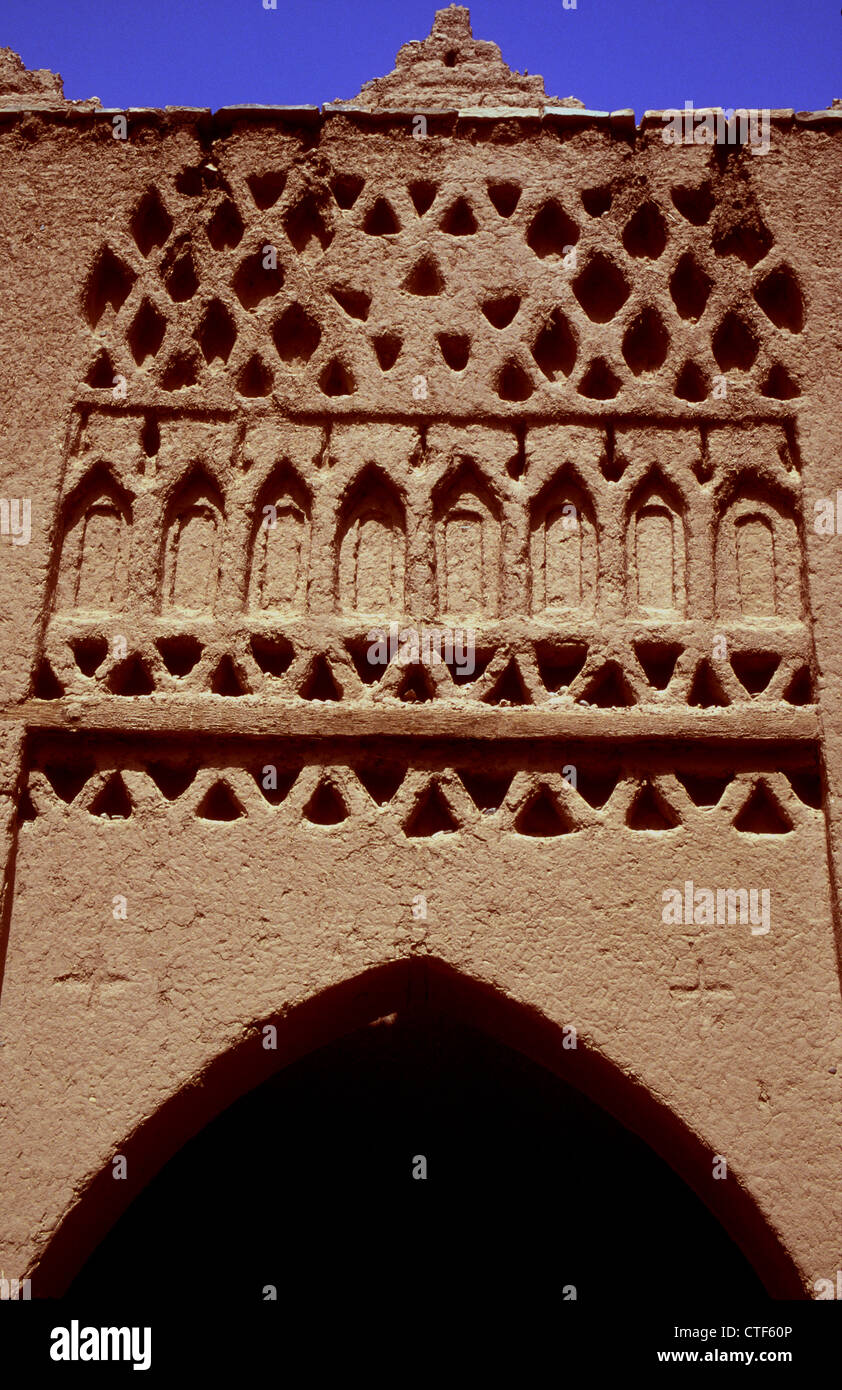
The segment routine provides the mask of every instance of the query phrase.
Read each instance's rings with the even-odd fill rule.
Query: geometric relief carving
[[[436,555],[440,612],[460,617],[473,616],[496,617],[499,603],[500,525],[483,482],[471,469],[462,469],[438,507],[436,521]]]
[[[570,516],[558,508],[546,518],[543,530],[544,556],[545,607],[579,607],[582,596],[582,541],[580,528],[574,520],[572,532],[570,528]]]
[[[381,514],[369,513],[358,518],[355,524],[355,565],[355,605],[358,610],[379,611],[383,606],[390,607],[395,601],[396,582],[399,578],[401,545],[396,544],[395,530],[391,520]]]
[[[684,614],[686,606],[686,554],[684,524],[681,515],[668,499],[664,491],[650,485],[639,500],[630,519],[627,537],[627,578],[632,603],[648,613]]]
[[[257,606],[265,608],[291,607],[295,605],[305,574],[306,559],[304,554],[307,528],[306,518],[299,508],[293,504],[283,506],[279,501],[276,505],[275,525],[260,526],[255,547],[253,574],[257,596]]]
[[[345,517],[340,534],[338,577],[340,606],[343,610],[374,614],[403,612],[404,606],[406,539],[402,505],[378,471],[369,471],[359,481],[345,509]]]
[[[466,185],[456,200],[428,178],[410,178],[384,150],[374,161],[365,181],[382,189],[355,224],[369,238],[391,236],[405,270],[382,287],[381,324],[320,351],[338,307],[348,320],[366,321],[371,311],[372,288],[361,286],[352,243],[339,236],[327,211],[349,175],[325,168],[319,192],[281,192],[283,236],[275,268],[267,272],[257,251],[243,256],[242,237],[263,235],[254,194],[235,206],[233,189],[217,206],[215,190],[195,188],[190,196],[205,198],[210,249],[224,257],[212,271],[203,242],[187,247],[187,213],[178,228],[163,203],[138,205],[125,228],[140,252],[128,265],[105,244],[95,257],[84,298],[93,355],[88,385],[103,390],[112,386],[114,351],[142,363],[159,356],[163,338],[195,337],[202,355],[190,364],[177,351],[173,370],[151,377],[155,389],[216,383],[235,394],[264,395],[269,375],[262,360],[265,332],[253,311],[302,274],[302,261],[325,254],[328,269],[305,308],[294,297],[270,325],[283,380],[311,410],[351,391],[399,407],[399,377],[387,377],[407,340],[422,326],[411,321],[418,314],[453,372],[480,364],[486,394],[511,402],[551,392],[586,414],[589,399],[606,399],[639,386],[658,394],[670,410],[678,400],[700,402],[708,390],[699,354],[714,355],[721,369],[747,372],[755,408],[769,398],[787,400],[799,391],[788,366],[778,359],[803,331],[805,306],[801,283],[788,264],[769,268],[759,281],[751,270],[774,240],[759,220],[712,232],[709,208],[734,194],[723,170],[702,201],[695,190],[671,190],[682,202],[682,246],[677,260],[664,255],[666,230],[677,219],[648,194],[622,214],[610,204],[580,225],[544,194],[545,170],[525,153],[518,182],[489,182],[473,140],[462,148],[475,167],[459,166]],[[398,218],[395,209],[408,193],[423,218],[425,198],[444,196],[434,224],[445,237],[460,239],[468,279],[484,276],[486,248],[501,235],[514,261],[526,254],[538,297],[548,301],[540,326],[523,312],[517,285],[488,287],[465,314],[460,333],[443,333],[428,314],[446,283],[448,269],[431,247],[417,248],[415,217]],[[576,244],[582,269],[563,290],[563,304],[554,277],[565,234]],[[215,298],[203,305],[194,324],[195,294],[205,268],[234,291],[230,304]],[[598,328],[587,348],[573,327],[583,314]],[[521,198],[535,208],[527,225],[507,221]],[[643,297],[629,319],[619,313],[631,295]],[[532,382],[518,362],[535,361],[541,378]],[[92,334],[101,322],[108,335],[108,347]],[[594,208],[593,189],[581,188],[578,196]],[[162,287],[171,300],[163,314]]]
[[[215,499],[215,489],[204,479],[193,479],[182,491],[181,499],[172,507],[166,537],[164,568],[164,606],[208,614],[213,611],[218,583],[221,548],[221,510]]]
[[[306,593],[309,564],[309,543],[310,539],[309,510],[304,490],[295,482],[284,487],[279,478],[263,488],[255,519],[257,523],[253,538],[249,602],[251,608],[293,609],[302,605]]]
[[[532,611],[569,609],[591,614],[594,609],[597,581],[597,542],[595,526],[578,490],[567,485],[554,491],[546,502],[534,515],[530,540],[532,583]]]
[[[292,822],[331,825],[392,807],[408,839],[474,828],[494,815],[497,829],[544,840],[605,827],[658,834],[707,821],[713,812],[722,832],[768,836],[793,834],[815,826],[822,809],[811,791],[806,798],[795,790],[813,775],[792,747],[785,752],[786,774],[764,772],[751,758],[723,770],[722,755],[703,748],[689,767],[685,758],[658,776],[646,760],[624,768],[598,760],[582,763],[583,784],[574,789],[559,777],[560,767],[531,768],[503,753],[494,777],[469,768],[427,767],[410,768],[400,755],[382,762],[363,759],[352,764],[308,765],[319,777],[309,780],[306,761],[292,760],[278,769],[277,786],[265,788],[262,766],[247,749],[227,760],[225,770],[204,756],[194,734],[182,754],[159,756],[138,746],[132,757],[131,796],[122,777],[121,752],[106,748],[96,761],[79,760],[60,744],[37,749],[29,780],[30,819],[67,810],[123,820],[130,817],[138,801],[149,811],[165,812],[175,801],[199,820],[221,821],[265,816],[285,804]],[[696,770],[710,763],[707,776]]]
[[[794,518],[770,500],[749,496],[736,498],[722,518],[717,535],[715,572],[717,593],[717,611],[724,616],[766,620],[793,620],[802,617],[800,541]]]
[[[756,515],[746,515],[735,522],[737,569],[741,611],[743,615],[774,616],[776,610],[775,593],[775,565],[773,532],[769,521],[764,517]]]
[[[195,504],[182,512],[173,524],[170,534],[169,560],[170,564],[170,581],[167,590],[169,605],[192,610],[207,611],[213,607],[217,544],[217,518],[214,509],[208,505]]]
[[[111,487],[87,488],[81,502],[74,509],[75,519],[65,532],[55,606],[61,610],[74,607],[115,611],[123,607],[126,599],[129,561],[130,516],[128,506],[117,499]]]
[[[672,518],[667,508],[655,506],[649,506],[638,511],[635,520],[635,549],[639,605],[659,609],[674,608],[673,541]]]
[[[484,526],[482,513],[463,506],[452,510],[443,521],[446,589],[445,609],[449,611],[468,612],[482,611],[485,603],[485,590],[483,582],[484,552]]]
[[[118,508],[112,504],[100,503],[90,508],[84,517],[76,602],[78,607],[112,607],[115,603],[115,591],[123,586],[125,574],[125,565],[121,573],[121,539],[123,519]]]

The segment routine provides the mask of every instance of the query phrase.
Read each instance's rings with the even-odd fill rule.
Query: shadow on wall
[[[174,1157],[125,1213],[77,1278],[69,1293],[95,1309],[116,1289],[134,1306],[160,1285],[164,1267],[181,1272],[165,1280],[170,1295],[257,1305],[272,1286],[282,1307],[316,1302],[327,1312],[360,1297],[378,1308],[390,1294],[421,1311],[445,1298],[453,1307],[473,1302],[556,1307],[574,1295],[588,1304],[645,1301],[656,1307],[678,1294],[694,1304],[765,1297],[751,1266],[700,1200],[644,1143],[569,1085],[509,1047],[432,1009],[410,1008],[325,1047],[278,1073],[227,1109]]]
[[[180,1296],[209,1296],[209,1270],[224,1270],[224,1289],[253,1299],[257,1285],[284,1283],[300,1268],[353,1271],[354,1288],[393,1288],[395,1279],[422,1269],[440,1284],[468,1279],[509,1294],[530,1284],[535,1297],[584,1280],[598,1298],[618,1289],[660,1299],[682,1279],[709,1298],[728,1293],[729,1279],[747,1297],[761,1286],[726,1234],[736,1241],[774,1297],[805,1297],[798,1272],[741,1181],[712,1182],[710,1153],[682,1121],[601,1055],[586,1048],[564,1049],[562,1030],[536,1011],[429,958],[409,958],[359,975],[248,1031],[242,1043],[216,1057],[197,1084],[185,1085],[119,1145],[128,1162],[128,1181],[114,1181],[110,1162],[92,1181],[53,1235],[33,1273],[35,1296],[61,1295],[78,1275],[77,1291],[128,1294],[133,1280],[150,1296],[181,1267],[198,1271],[195,1287],[185,1278]],[[412,1158],[421,1153],[429,1160],[427,1181],[412,1179]],[[277,1024],[278,1051],[262,1048],[262,1026]],[[722,1227],[690,1191],[703,1195]]]

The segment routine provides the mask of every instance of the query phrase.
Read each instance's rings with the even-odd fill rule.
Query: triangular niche
[[[221,822],[229,822],[241,818],[244,814],[243,810],[231,789],[225,781],[219,780],[211,786],[200,803],[196,813],[198,817],[205,820]]]
[[[439,833],[452,833],[459,829],[458,824],[437,783],[433,782],[425,790],[418,799],[404,827],[406,836],[414,838],[430,837]]]
[[[628,809],[626,823],[630,829],[638,831],[660,831],[673,829],[680,824],[678,816],[669,804],[650,782],[645,782],[639,789]]]
[[[328,826],[338,824],[347,819],[348,813],[346,806],[332,782],[323,779],[319,784],[309,800],[304,810],[304,818],[314,825]]]
[[[518,706],[529,705],[533,703],[530,695],[526,687],[516,661],[513,657],[484,698],[485,702],[492,704]]]
[[[791,820],[769,788],[765,781],[761,779],[755,785],[751,793],[733,822],[737,830],[746,833],[773,835],[789,833],[793,828]]]
[[[342,693],[334,677],[330,666],[326,658],[322,655],[318,655],[313,662],[305,680],[300,689],[300,696],[306,700],[325,701],[341,701]]]
[[[119,773],[115,773],[108,780],[97,794],[90,807],[90,814],[100,817],[111,819],[128,819],[132,814],[133,807],[123,779]]]
[[[532,794],[520,810],[515,820],[515,829],[519,834],[533,837],[548,838],[570,833],[574,828],[568,818],[563,812],[549,788],[542,784],[539,789]]]

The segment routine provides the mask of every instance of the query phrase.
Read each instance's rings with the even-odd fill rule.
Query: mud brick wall
[[[838,208],[841,112],[772,113],[770,147],[665,144],[660,114],[594,113],[507,69],[494,45],[473,40],[465,11],[453,7],[355,100],[324,107],[110,112],[70,101],[36,73],[0,98],[0,491],[10,505],[0,553],[0,677],[5,862],[0,1017],[0,1265],[46,1294],[61,1289],[118,1212],[188,1135],[279,1062],[396,1007],[410,979],[580,1084],[669,1158],[744,1247],[772,1293],[809,1296],[842,1265],[840,1190],[842,1020],[838,968],[839,785],[842,774],[841,539],[815,529],[816,501],[836,498],[842,356]],[[664,918],[664,891],[769,889],[770,927]],[[371,662],[372,631],[473,633],[473,662]],[[32,534],[12,537],[13,503],[27,499]],[[129,1156],[129,1181],[108,1180],[115,1153]],[[265,1023],[278,1026],[278,1053],[261,1048]],[[727,1158],[729,1180],[713,1179],[714,1156]]]

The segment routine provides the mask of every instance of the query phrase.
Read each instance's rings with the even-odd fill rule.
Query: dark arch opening
[[[619,1287],[631,1301],[639,1289],[681,1285],[682,1297],[742,1298],[803,1296],[795,1269],[739,1181],[711,1182],[711,1156],[679,1120],[595,1053],[564,1048],[562,1031],[539,1015],[433,961],[417,959],[378,969],[326,992],[277,1021],[278,1051],[263,1050],[260,1024],[246,1042],[215,1060],[199,1085],[181,1091],[123,1144],[131,1181],[113,1181],[110,1166],[94,1180],[54,1237],[34,1274],[36,1294],[70,1292],[86,1299],[106,1297],[118,1281],[121,1297],[147,1299],[167,1268],[198,1270],[196,1292],[208,1299],[208,1268],[224,1272],[225,1298],[259,1300],[266,1284],[293,1300],[305,1281],[317,1280],[321,1298],[387,1295],[398,1286],[513,1300],[560,1299],[567,1285],[598,1300]],[[427,1180],[412,1177],[417,1155],[427,1159]]]
[[[558,1303],[571,1293],[593,1305],[607,1294],[658,1288],[667,1269],[690,1307],[712,1296],[744,1304],[764,1292],[751,1266],[704,1205],[651,1149],[575,1088],[497,1040],[430,1008],[410,1008],[349,1035],[292,1064],[233,1104],[180,1150],[129,1207],[89,1260],[69,1291],[87,1306],[98,1307],[116,1286],[129,1305],[138,1305],[161,1282],[164,1250],[180,1269],[193,1269],[195,1293],[207,1300],[206,1272],[219,1271],[228,1301],[260,1302],[271,1285],[281,1305],[296,1304],[303,1289],[318,1290],[322,1308],[343,1307],[356,1293],[379,1304],[396,1289],[415,1290],[421,1305],[431,1297]],[[424,1158],[427,1178],[412,1176]]]

